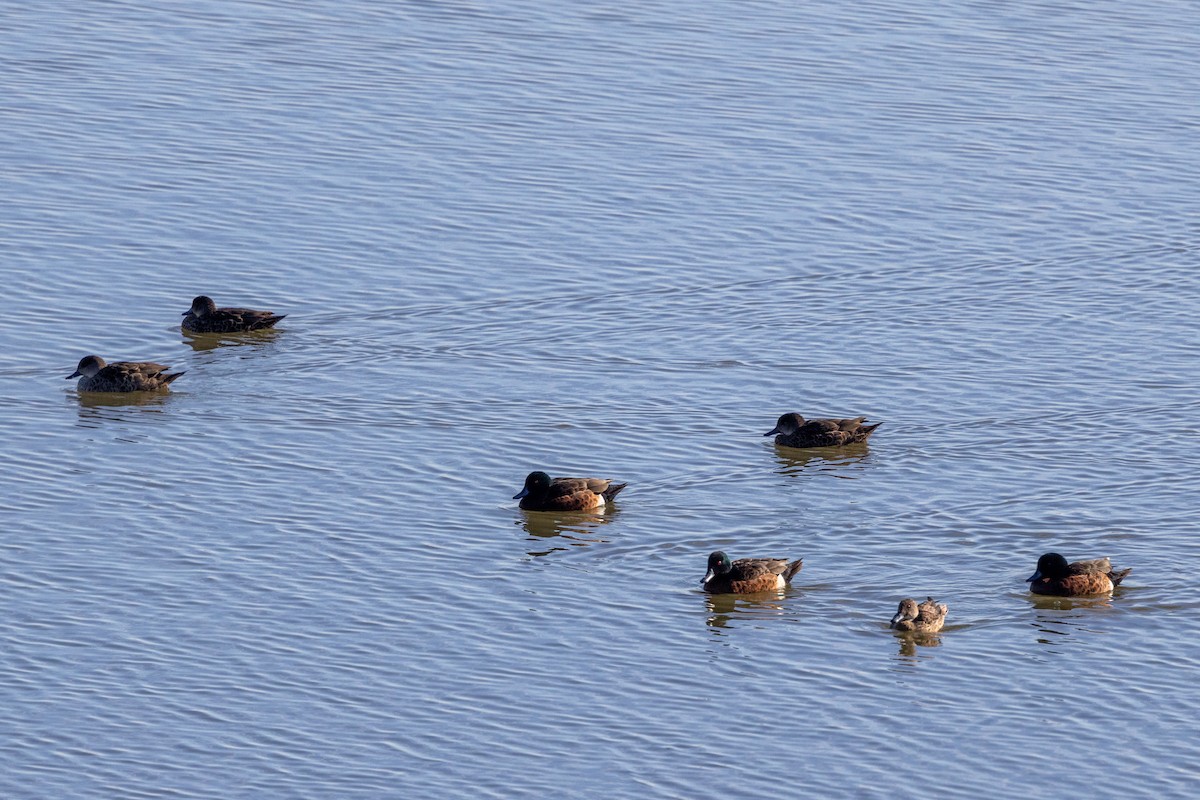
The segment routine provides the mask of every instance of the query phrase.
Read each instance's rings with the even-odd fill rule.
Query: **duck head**
[[[897,613],[891,618],[890,627],[894,628],[901,622],[915,620],[919,614],[919,608],[917,602],[913,599],[907,598],[899,602]]]
[[[717,576],[730,572],[732,569],[732,563],[727,554],[722,551],[715,551],[708,557],[706,574],[702,580],[702,585],[706,584]]]
[[[773,429],[762,435],[769,436],[782,434],[789,435],[796,432],[806,422],[802,415],[794,413],[785,413],[778,418],[776,425]]]
[[[67,380],[82,377],[91,377],[95,375],[106,366],[106,362],[98,356],[94,355],[89,355],[80,360],[76,369],[72,374],[66,377]]]
[[[1039,558],[1035,572],[1025,582],[1032,582],[1044,579],[1054,579],[1062,577],[1068,574],[1068,563],[1065,557],[1057,553],[1045,553]]]
[[[202,317],[216,310],[216,304],[210,297],[201,295],[194,298],[191,305],[190,309],[181,315],[184,316],[193,315],[197,317]]]
[[[532,493],[536,495],[548,491],[551,484],[551,479],[549,475],[542,471],[536,471],[530,473],[525,480],[524,487],[520,492],[513,496],[513,499],[521,499]]]

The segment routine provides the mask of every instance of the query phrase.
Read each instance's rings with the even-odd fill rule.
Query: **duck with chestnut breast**
[[[860,417],[844,419],[806,419],[798,413],[785,413],[779,417],[775,427],[762,435],[767,436],[775,435],[775,443],[783,446],[801,448],[841,446],[866,441],[871,434],[881,423],[865,425],[866,417]]]
[[[78,378],[77,389],[81,392],[113,392],[117,393],[166,390],[171,383],[185,372],[167,373],[168,365],[149,362],[115,362],[109,365],[100,356],[90,355],[81,359],[76,369],[66,380]]]
[[[1030,591],[1036,594],[1058,596],[1083,596],[1110,593],[1133,569],[1114,570],[1108,557],[1068,563],[1065,557],[1057,553],[1046,553],[1038,559],[1036,571],[1025,581],[1030,583]]]
[[[552,478],[545,472],[536,471],[530,473],[525,480],[523,489],[513,497],[521,501],[519,507],[526,510],[539,511],[585,511],[594,509],[609,503],[627,484],[614,484],[611,479],[558,477]]]
[[[727,554],[722,551],[715,551],[708,556],[707,572],[702,581],[703,590],[715,594],[725,594],[729,593],[746,594],[777,590],[786,587],[802,567],[803,559],[794,560],[771,558],[745,558],[731,561]]]
[[[218,308],[210,297],[201,295],[194,298],[189,310],[182,313],[184,318],[181,324],[183,330],[194,333],[226,333],[247,332],[272,328],[287,315],[277,315],[272,312],[232,307]]]
[[[890,628],[901,632],[934,633],[942,629],[948,610],[948,606],[944,604],[939,604],[931,597],[927,597],[926,601],[918,604],[915,599],[909,598],[900,601],[897,612],[891,619]]]

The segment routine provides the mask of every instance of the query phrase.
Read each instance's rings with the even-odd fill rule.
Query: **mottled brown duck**
[[[890,625],[892,629],[904,632],[935,633],[942,629],[948,610],[948,606],[944,604],[939,604],[931,597],[927,597],[926,601],[918,604],[915,599],[909,598],[900,601],[897,612],[891,619]]]
[[[183,313],[182,329],[194,333],[230,333],[255,331],[273,327],[287,315],[277,315],[272,312],[232,307],[218,308],[213,300],[209,297],[201,295],[194,298],[189,310]]]
[[[169,366],[150,362],[116,362],[108,365],[100,356],[90,355],[81,359],[75,371],[65,379],[78,378],[77,388],[81,392],[130,392],[166,390],[171,382],[181,376],[185,372],[167,373]]]
[[[806,419],[798,413],[785,413],[779,417],[775,427],[762,435],[767,436],[775,435],[775,444],[789,447],[802,448],[842,446],[866,441],[873,431],[883,423],[865,424],[866,417],[860,417],[844,419]]]

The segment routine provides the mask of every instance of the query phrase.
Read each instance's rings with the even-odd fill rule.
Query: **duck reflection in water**
[[[767,592],[754,595],[720,594],[704,594],[708,613],[706,624],[716,635],[721,635],[722,630],[731,629],[738,623],[756,622],[764,619],[784,616],[789,610],[784,601],[785,590],[781,589],[774,592]],[[788,594],[794,594],[795,590],[788,589]]]
[[[897,656],[908,659],[918,659],[918,647],[927,648],[941,647],[942,643],[940,634],[918,633],[913,633],[897,637],[899,644]]]
[[[93,409],[144,406],[161,406],[173,399],[171,394],[160,392],[97,393],[88,392],[79,394],[76,399],[79,407],[83,409]]]
[[[1054,646],[1067,644],[1070,634],[1093,630],[1096,619],[1095,614],[1116,610],[1110,595],[1077,598],[1040,595],[1026,595],[1035,614],[1031,624],[1036,631],[1036,637],[1039,644]]]
[[[835,472],[852,469],[870,455],[869,448],[866,442],[846,446],[820,449],[814,448],[806,449],[774,445],[775,457],[777,465],[776,472],[782,475],[791,476],[797,475],[805,471],[822,471]],[[851,475],[840,475],[836,477],[851,478]]]
[[[78,412],[78,425],[85,427],[98,427],[106,422],[117,420],[130,419],[132,415],[145,413],[158,414],[165,412],[167,404],[173,401],[173,394],[159,392],[106,393],[81,393],[75,398]]]
[[[252,346],[262,348],[272,344],[284,331],[269,328],[250,332],[220,333],[195,333],[183,330],[182,342],[197,352],[209,351],[222,347]]]
[[[596,535],[599,528],[613,521],[620,512],[615,506],[603,506],[590,512],[541,512],[521,511],[523,519],[519,522],[532,540],[547,540],[558,539],[567,546],[550,547],[549,549],[529,552],[530,556],[539,557],[566,550],[570,547],[583,547],[608,541]]]

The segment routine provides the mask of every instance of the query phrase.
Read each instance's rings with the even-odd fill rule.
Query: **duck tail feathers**
[[[625,483],[619,484],[611,484],[601,493],[606,501],[612,501],[620,491],[624,489],[629,484]]]
[[[803,563],[803,559],[797,559],[788,565],[782,574],[785,581],[790,583],[793,577],[802,569]]]

